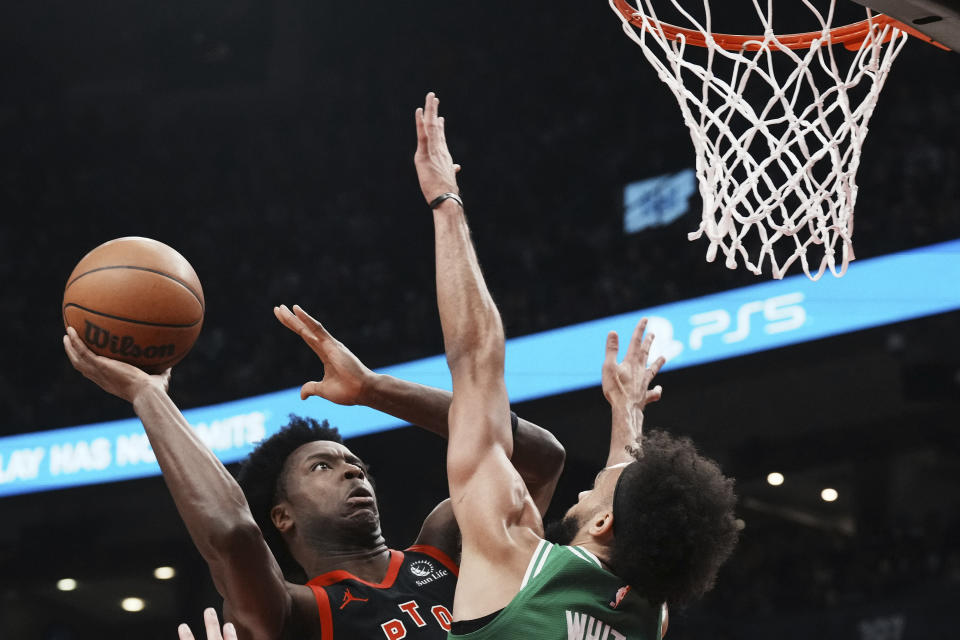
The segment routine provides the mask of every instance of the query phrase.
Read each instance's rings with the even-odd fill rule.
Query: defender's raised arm
[[[509,425],[509,405],[504,379],[504,333],[499,313],[487,289],[470,236],[455,176],[457,171],[446,144],[443,119],[437,114],[438,99],[430,92],[423,108],[416,111],[418,141],[415,162],[422,193],[434,212],[437,297],[447,359],[453,382],[453,400],[450,408],[447,465],[451,498],[463,540],[461,568],[454,604],[454,619],[461,620],[487,615],[507,605],[520,588],[524,568],[543,531],[539,513],[522,480],[509,461],[515,447]]]
[[[663,393],[660,385],[650,386],[652,381],[666,361],[662,356],[648,366],[647,360],[654,337],[652,333],[645,334],[648,318],[642,318],[638,323],[628,346],[624,360],[618,364],[619,337],[617,333],[612,331],[607,336],[605,357],[602,369],[602,390],[611,407],[612,415],[610,446],[606,467],[621,463],[630,462],[635,458],[629,452],[640,442],[644,417],[643,410],[647,404],[658,401]]]

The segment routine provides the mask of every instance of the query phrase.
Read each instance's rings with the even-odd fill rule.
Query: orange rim
[[[830,30],[832,44],[842,44],[846,49],[857,51],[870,33],[871,24],[883,27],[889,25],[944,50],[950,49],[926,35],[903,23],[883,14],[876,14],[871,18],[847,25],[834,28]],[[741,35],[713,33],[712,37],[717,46],[727,51],[753,51],[760,50],[765,37],[761,35]],[[706,35],[698,30],[679,27],[647,17],[647,21],[661,30],[668,39],[678,41],[683,39],[687,44],[707,48]],[[778,42],[770,48],[808,49],[812,42],[822,37],[822,31],[790,34],[776,36]],[[633,26],[644,28],[644,17],[637,7],[633,6],[626,0],[612,0],[618,10]],[[884,43],[892,39],[892,29],[886,33]]]

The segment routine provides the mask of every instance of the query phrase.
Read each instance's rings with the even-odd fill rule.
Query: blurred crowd
[[[921,593],[931,585],[954,591],[960,590],[960,517],[932,513],[924,518],[902,518],[889,525],[858,532],[854,535],[825,531],[774,520],[763,522],[756,532],[746,528],[736,561],[722,574],[723,588],[710,598],[710,608],[743,616],[825,610],[856,606]]]
[[[81,410],[83,394],[56,353],[61,320],[57,311],[59,291],[76,260],[95,245],[119,235],[146,235],[167,241],[192,261],[207,289],[207,322],[194,354],[180,367],[188,383],[176,387],[187,407],[276,389],[277,383],[296,384],[313,363],[271,322],[272,305],[298,302],[316,313],[337,336],[378,366],[441,351],[432,286],[433,273],[430,219],[418,195],[409,160],[413,148],[406,127],[399,126],[389,148],[366,163],[362,157],[343,162],[329,151],[347,149],[362,123],[331,124],[325,112],[294,112],[261,104],[239,111],[199,100],[188,110],[142,122],[145,106],[20,104],[0,109],[0,140],[7,152],[0,161],[0,193],[7,222],[0,238],[0,276],[11,293],[0,299],[7,349],[24,367],[15,375],[4,373],[0,396],[8,400],[48,389],[38,404],[12,403],[15,421],[28,430],[97,419]],[[467,165],[462,180],[482,262],[511,336],[516,336],[756,282],[750,273],[704,262],[705,242],[686,242],[685,233],[695,228],[699,199],[692,198],[690,213],[668,226],[627,236],[622,229],[622,188],[626,182],[681,167],[691,160],[686,141],[655,157],[639,175],[620,163],[635,160],[636,151],[597,157],[576,149],[587,132],[601,140],[650,135],[639,123],[610,123],[598,111],[534,141],[503,136],[492,158],[478,149],[486,133],[467,126],[486,105],[466,102],[450,115],[452,146]],[[933,104],[918,104],[891,91],[873,125],[884,131],[868,142],[862,167],[855,241],[861,258],[960,236],[959,139],[949,115],[960,109],[960,92],[953,90]],[[519,169],[504,171],[499,165],[505,156]],[[40,336],[51,341],[33,358]],[[556,162],[556,146],[568,157]],[[50,374],[64,376],[50,386]]]

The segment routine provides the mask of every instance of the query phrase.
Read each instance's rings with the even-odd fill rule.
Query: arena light
[[[831,488],[824,488],[821,492],[821,497],[823,501],[828,502],[833,502],[837,500],[839,494],[835,489]]]
[[[175,568],[168,566],[156,567],[153,573],[154,577],[159,580],[168,580],[173,578],[176,574]]]
[[[768,474],[766,479],[769,485],[774,486],[781,486],[784,482],[784,477],[781,473],[777,472],[772,472]]]
[[[67,592],[75,590],[77,588],[78,584],[76,580],[71,578],[64,578],[57,581],[56,588],[61,591]]]
[[[144,600],[138,597],[127,597],[122,600],[120,604],[122,609],[128,612],[140,612],[145,608],[146,604]]]

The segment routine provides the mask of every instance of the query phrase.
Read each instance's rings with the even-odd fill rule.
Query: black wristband
[[[435,209],[448,199],[451,199],[457,202],[461,208],[464,208],[464,203],[458,194],[452,192],[448,192],[442,194],[434,199],[429,204],[430,209]]]
[[[518,424],[519,419],[517,414],[511,410],[510,414],[511,424],[511,428],[512,434],[515,439],[518,428],[519,422]]]

